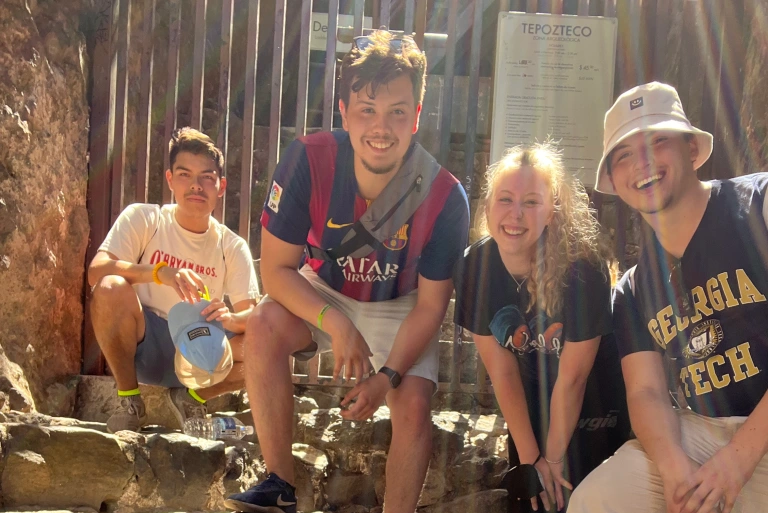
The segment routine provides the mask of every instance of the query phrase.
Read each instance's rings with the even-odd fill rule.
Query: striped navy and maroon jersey
[[[417,288],[419,274],[428,279],[437,281],[452,278],[455,263],[463,253],[467,241],[469,218],[467,198],[463,186],[443,167],[432,184],[429,194],[406,224],[380,248],[364,258],[343,257],[333,262],[306,258],[307,262],[327,284],[348,297],[367,302],[388,300],[407,294]],[[260,222],[271,234],[288,243],[298,245],[310,244],[323,249],[338,248],[348,230],[366,211],[367,201],[359,195],[354,170],[354,155],[347,131],[319,133],[297,139],[289,145],[275,170]]]

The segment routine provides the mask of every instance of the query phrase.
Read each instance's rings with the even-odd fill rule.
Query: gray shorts
[[[143,340],[138,344],[135,357],[135,363],[137,379],[140,384],[154,385],[169,388],[183,387],[176,375],[174,365],[175,348],[169,330],[167,321],[144,306],[142,308],[145,321],[145,331]],[[227,337],[232,338],[236,334],[226,331]]]
[[[326,301],[349,318],[360,332],[373,353],[371,363],[375,371],[384,366],[394,343],[395,337],[403,321],[416,304],[417,292],[414,291],[407,295],[391,300],[375,302],[362,302],[348,297],[330,287],[308,266],[305,266],[299,271]],[[439,347],[439,330],[437,330],[429,344],[420,357],[405,374],[424,378],[438,384]],[[331,352],[331,337],[311,323],[306,323],[319,352]],[[268,295],[263,297],[262,303],[273,301]]]

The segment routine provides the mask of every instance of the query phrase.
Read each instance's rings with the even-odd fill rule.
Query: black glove
[[[520,500],[528,500],[538,495],[544,490],[537,470],[533,464],[522,464],[508,470],[503,476],[501,482],[501,487],[507,490],[510,497]]]

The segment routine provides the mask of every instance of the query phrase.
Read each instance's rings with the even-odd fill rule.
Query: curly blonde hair
[[[551,317],[562,307],[562,292],[566,282],[566,274],[571,263],[584,258],[597,266],[606,264],[610,258],[610,248],[601,233],[600,226],[589,204],[589,197],[583,185],[565,172],[561,153],[551,141],[517,146],[510,149],[502,159],[490,166],[486,172],[484,188],[486,207],[480,230],[485,234],[489,234],[487,224],[487,206],[499,178],[507,172],[527,166],[532,167],[549,181],[554,207],[552,219],[539,240],[531,268],[531,274],[527,282],[527,289],[530,296],[529,311],[536,305]]]

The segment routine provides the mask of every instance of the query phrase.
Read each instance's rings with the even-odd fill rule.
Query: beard
[[[366,170],[374,174],[380,175],[384,175],[389,173],[396,169],[400,166],[401,162],[395,162],[390,165],[386,166],[379,167],[375,167],[370,164],[363,159],[361,161]]]
[[[671,193],[667,195],[652,203],[635,207],[641,214],[655,214],[660,212],[666,209],[673,203],[674,199]]]

